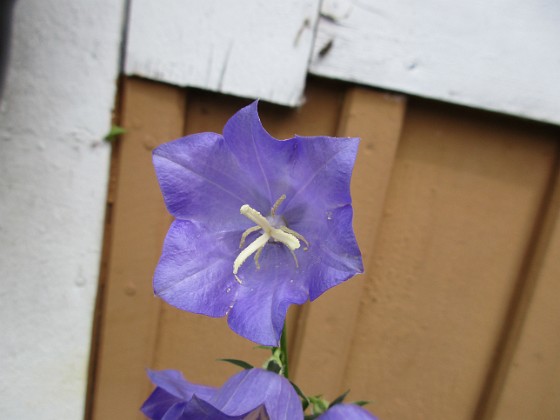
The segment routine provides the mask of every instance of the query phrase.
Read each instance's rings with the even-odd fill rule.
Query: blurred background
[[[240,0],[232,3],[213,0],[58,0],[18,0],[1,2],[0,101],[0,212],[1,338],[0,416],[7,419],[143,419],[138,409],[151,390],[145,369],[181,369],[190,381],[220,386],[238,368],[215,361],[223,357],[244,359],[259,366],[268,355],[229,330],[225,319],[211,319],[178,311],[153,297],[151,279],[171,217],[166,213],[151,164],[151,150],[157,145],[191,132],[219,131],[234,112],[258,97],[263,124],[273,136],[328,135],[362,137],[352,183],[356,232],[367,272],[328,292],[312,304],[290,309],[288,320],[292,378],[307,393],[333,398],[350,388],[349,400],[372,400],[367,407],[382,420],[423,419],[551,419],[560,418],[560,134],[560,4],[555,0],[501,0],[464,2],[395,0]],[[126,133],[104,140],[113,125],[123,127]]]

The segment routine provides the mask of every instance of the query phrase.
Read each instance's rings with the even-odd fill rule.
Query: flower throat
[[[245,203],[240,209],[240,213],[255,223],[256,225],[244,231],[241,238],[239,249],[244,247],[247,236],[254,232],[262,231],[262,234],[239,253],[233,264],[233,273],[237,281],[241,284],[242,282],[237,274],[240,267],[250,256],[254,254],[254,261],[257,269],[260,269],[259,258],[265,245],[270,241],[283,243],[290,250],[295,262],[297,268],[298,266],[298,261],[294,251],[300,248],[300,240],[306,244],[305,251],[309,245],[308,241],[300,234],[290,229],[283,223],[283,219],[276,215],[276,211],[285,199],[287,195],[283,194],[274,204],[272,208],[269,216],[265,217],[259,212]]]

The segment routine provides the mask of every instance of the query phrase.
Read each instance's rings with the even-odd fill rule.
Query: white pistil
[[[264,231],[261,235],[244,249],[238,255],[233,264],[233,273],[237,282],[242,283],[237,274],[239,269],[244,262],[253,254],[256,267],[260,270],[259,258],[265,245],[270,239],[283,244],[289,249],[295,261],[296,267],[298,267],[298,262],[294,251],[300,247],[300,239],[307,245],[304,249],[306,251],[309,244],[303,236],[285,226],[274,227],[267,218],[263,217],[261,213],[251,207],[247,203],[240,208],[240,213],[255,223],[256,225],[246,230],[242,235],[240,243],[240,248],[242,248],[248,235],[259,230]],[[275,202],[271,210],[271,217],[276,218],[276,211],[287,196],[283,195]]]

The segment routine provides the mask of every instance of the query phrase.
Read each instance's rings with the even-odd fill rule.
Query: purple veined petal
[[[213,317],[221,317],[226,315],[232,304],[239,284],[233,275],[233,262],[239,250],[239,242],[242,232],[212,232],[197,224],[181,220],[175,220],[172,224],[165,239],[162,254],[154,275],[154,293],[168,303],[180,309]]]
[[[211,399],[216,393],[218,388],[195,384],[191,383],[184,378],[181,372],[174,370],[164,370],[158,371],[148,370],[148,375],[152,383],[175,397],[188,400],[195,394],[204,399]]]
[[[308,267],[306,275],[310,277],[308,283],[310,300],[314,300],[327,290],[347,280],[357,274],[363,273],[363,264],[360,251],[352,227],[353,210],[349,204],[329,211],[327,216],[310,221],[295,223],[293,229],[304,234],[310,243],[307,253],[308,259],[306,265]]]
[[[290,304],[301,304],[308,300],[308,286],[302,272],[296,265],[292,255],[286,247],[277,243],[270,243],[265,246],[259,259],[261,268],[257,269],[252,257],[248,259],[240,270],[240,277],[243,282],[237,290],[235,303],[228,316],[228,323],[231,329],[242,336],[261,345],[278,346],[287,310]],[[306,262],[302,261],[301,267]]]
[[[198,133],[159,146],[153,152],[153,162],[165,203],[170,213],[178,219],[189,220],[204,224],[211,230],[230,230],[249,224],[245,221],[238,218],[240,206],[252,202],[256,205],[267,203],[259,183],[247,176],[246,168],[241,168],[225,144],[222,136],[215,133]]]
[[[295,190],[287,196],[285,207],[291,211],[302,208],[306,210],[299,217],[316,217],[315,211],[324,211],[351,203],[350,188],[350,182],[359,144],[359,138],[339,138],[323,136],[311,137],[296,136],[292,141],[297,145],[297,157],[291,161],[290,175],[294,180]]]
[[[319,416],[317,420],[376,420],[378,419],[366,410],[359,406],[354,404],[337,404],[327,410],[326,412]]]
[[[303,420],[303,412],[300,399],[289,381],[280,375],[261,369],[250,369],[241,372],[233,376],[223,385],[215,396],[208,402],[225,413],[232,415],[239,415],[263,404],[270,420]]]
[[[183,400],[175,396],[160,388],[156,388],[150,395],[146,401],[143,404],[140,409],[143,414],[150,419],[157,420],[162,419],[171,408],[177,404],[181,404]]]
[[[264,185],[264,193],[268,192],[269,206],[273,204],[282,194],[286,194],[287,198],[284,207],[288,208],[291,201],[298,198],[298,203],[302,201],[309,202],[309,192],[319,192],[320,206],[325,208],[336,207],[350,203],[349,182],[355,160],[359,138],[337,138],[324,136],[312,137],[296,137],[284,140],[275,139],[263,127],[258,114],[256,101],[235,114],[224,127],[224,137],[226,145],[242,167],[249,171],[251,178]],[[266,207],[258,211],[269,209]]]
[[[359,140],[354,138],[308,137],[298,137],[294,140],[299,142],[299,154],[294,166],[292,173],[299,181],[293,194],[288,194],[284,204],[283,214],[289,223],[313,223],[316,219],[323,220],[327,219],[333,210],[351,204],[350,187],[351,176],[356,156]]]
[[[230,416],[224,413],[205,401],[199,398],[195,394],[190,401],[178,403],[170,408],[160,420],[244,420],[248,419],[255,420],[268,420],[266,410],[262,406],[241,415]]]
[[[142,407],[142,412],[149,418],[153,420],[292,420],[303,420],[303,412],[299,398],[289,381],[280,375],[260,369],[251,369],[240,372],[232,377],[220,388],[215,388],[192,384],[185,380],[180,372],[172,371],[149,372],[150,378],[157,386]]]
[[[148,376],[156,388],[144,403],[141,408],[142,412],[151,419],[163,419],[164,415],[174,406],[192,398],[195,393],[200,397],[205,399],[209,399],[215,395],[218,389],[201,385],[193,384],[185,380],[183,376],[180,372],[173,370],[154,371],[148,370]]]
[[[258,100],[249,105],[237,112],[226,124],[223,131],[226,145],[241,167],[245,168],[253,180],[261,184],[268,202],[264,207],[270,207],[285,191],[276,185],[286,183],[286,189],[291,182],[287,176],[290,169],[287,165],[297,152],[293,144],[273,138],[263,127],[257,112]],[[254,207],[260,203],[248,203]]]

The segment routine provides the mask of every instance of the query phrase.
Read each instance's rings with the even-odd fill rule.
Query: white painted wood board
[[[101,139],[109,131],[119,69],[119,46],[121,38],[124,0],[103,0],[26,0],[15,3],[10,60],[0,110],[0,273],[1,289],[0,322],[2,334],[0,353],[2,372],[0,376],[0,418],[27,420],[34,419],[83,419],[94,306],[98,282],[109,165],[110,146]]]
[[[323,0],[322,11],[309,72],[316,75],[345,80],[416,95],[552,123],[560,124],[560,2],[556,0],[483,0],[461,1],[437,0]]]
[[[234,2],[226,2],[219,0],[134,0],[131,5],[126,60],[126,75],[138,75],[182,86],[196,87],[246,97],[258,97],[271,102],[294,106],[301,102],[312,44],[314,29],[319,11],[319,0],[286,0],[282,1],[252,0],[238,0]]]

